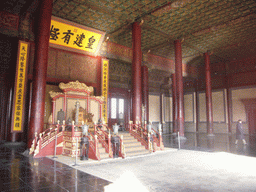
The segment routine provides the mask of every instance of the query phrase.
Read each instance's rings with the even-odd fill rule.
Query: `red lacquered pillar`
[[[204,53],[205,71],[206,89],[206,113],[207,119],[207,132],[208,136],[213,136],[213,121],[212,104],[212,95],[211,82],[210,65],[210,56],[208,52]]]
[[[48,51],[49,43],[50,27],[52,12],[52,8],[53,0],[42,0],[39,6],[40,7],[39,14],[38,26],[36,34],[35,47],[35,59],[33,75],[32,99],[31,110],[30,124],[28,142],[28,147],[30,147],[36,131],[38,133],[42,132],[44,123],[45,94],[46,82],[47,69]]]
[[[172,109],[173,113],[173,133],[176,134],[177,132],[177,127],[176,123],[177,119],[177,93],[176,88],[177,90],[176,83],[176,77],[175,73],[173,74],[172,75],[172,103],[173,111]]]
[[[148,105],[149,107],[148,92],[148,67],[144,66],[141,67],[142,73],[142,103],[144,106],[144,122],[145,120],[148,124],[149,118],[149,109]]]
[[[141,46],[141,27],[139,23],[140,22],[134,22],[132,26],[132,43],[133,51],[132,70],[132,120],[135,124],[137,120],[138,121],[141,121],[141,102],[142,98],[141,87],[141,63],[142,59]]]
[[[179,135],[182,137],[184,137],[184,102],[183,85],[182,66],[182,54],[181,41],[179,40],[175,40],[174,44],[175,46],[175,66],[176,82],[177,100],[177,122],[176,120],[177,131],[179,131]]]

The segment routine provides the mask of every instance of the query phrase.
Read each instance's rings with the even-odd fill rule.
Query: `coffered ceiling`
[[[142,49],[144,53],[150,52],[152,54],[167,58],[174,60],[174,50],[173,41],[177,39],[182,39],[182,45],[183,63],[187,63],[193,65],[198,65],[203,63],[202,53],[209,51],[212,53],[211,58],[211,63],[215,63],[221,61],[227,61],[256,55],[256,0],[53,0],[53,15],[67,20],[93,28],[106,32],[106,36],[108,36],[110,41],[132,48],[132,34],[131,25],[134,21],[138,21],[142,23]],[[39,0],[35,0],[31,1],[27,0],[3,0],[1,10],[5,10],[14,12],[21,13],[27,10],[33,11]]]
[[[256,55],[256,2],[253,0],[176,0],[169,1],[163,0],[54,0],[53,9],[53,15],[87,26],[101,30],[106,32],[111,41],[128,47],[132,47],[132,35],[131,24],[135,21],[142,22],[142,48],[143,52],[147,52],[174,60],[174,50],[173,41],[179,38],[183,40],[182,46],[183,62],[190,64],[198,64],[202,63],[202,52],[211,51],[211,63],[236,59]]]

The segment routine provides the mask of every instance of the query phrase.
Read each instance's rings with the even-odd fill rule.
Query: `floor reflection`
[[[228,152],[236,154],[244,155],[249,156],[256,157],[256,145],[255,140],[256,142],[255,136],[245,136],[246,141],[248,145],[244,145],[242,141],[239,141],[237,145],[235,144],[235,140],[236,138],[234,134],[216,134],[213,136],[209,136],[208,137],[206,133],[185,133],[185,140],[183,139],[180,140],[180,148],[182,149],[195,150],[213,152],[213,151],[218,152],[222,151],[223,152]],[[163,139],[164,145],[165,147],[178,148],[179,148],[178,136],[174,134],[170,134],[172,135],[163,135]]]
[[[104,186],[109,185],[110,182],[78,170],[71,167],[48,158],[43,158],[35,159],[27,157],[21,154],[26,149],[23,147],[14,147],[16,146],[9,147],[5,145],[0,145],[0,178],[2,185],[0,185],[0,191],[88,191],[93,192],[104,191]],[[247,136],[246,139],[247,145],[243,145],[242,140],[235,146],[235,135],[221,134],[217,134],[213,137],[210,137],[205,134],[199,133],[185,133],[186,140],[182,139],[180,143],[180,148],[183,149],[204,151],[213,152],[229,152],[231,153],[256,157],[256,151],[255,136],[251,137]],[[179,145],[177,136],[173,135],[163,135],[163,139],[165,147],[178,148]]]
[[[2,144],[0,147],[0,181],[1,179],[0,191],[8,192],[11,191],[66,191],[85,191],[96,192],[103,191],[105,185],[112,183],[110,182],[94,176],[90,174],[85,173],[64,164],[60,163],[48,158],[43,158],[35,159],[26,157],[21,153],[25,151],[25,148],[21,146],[10,146]]]

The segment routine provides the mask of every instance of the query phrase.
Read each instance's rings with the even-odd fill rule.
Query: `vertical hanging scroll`
[[[18,56],[17,60],[16,73],[15,81],[14,98],[13,110],[12,119],[12,126],[11,131],[14,132],[22,132],[23,130],[23,124],[25,105],[25,92],[27,71],[28,53],[29,44],[28,43],[23,41],[19,41]]]
[[[104,120],[106,124],[108,121],[108,96],[109,80],[109,60],[105,59],[102,59],[102,95],[104,98],[104,102],[102,106],[102,117]]]

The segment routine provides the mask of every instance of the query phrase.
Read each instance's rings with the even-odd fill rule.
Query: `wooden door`
[[[108,109],[109,109],[108,123],[109,127],[111,127],[116,123],[124,128],[127,128],[129,122],[130,116],[130,104],[131,106],[130,99],[130,91],[125,89],[117,88],[112,88],[110,89],[109,98],[109,105]]]

